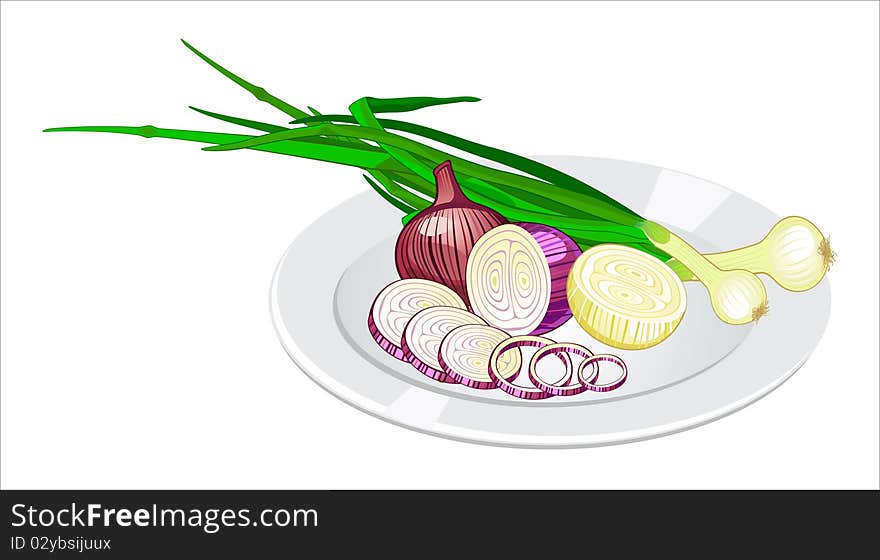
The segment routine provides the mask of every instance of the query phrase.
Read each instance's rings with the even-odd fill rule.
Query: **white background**
[[[3,488],[380,488],[579,487],[588,488],[877,488],[878,472],[878,3],[489,4],[77,3],[3,3],[2,8],[2,484]],[[575,154],[635,160],[680,170],[723,184],[783,214],[806,215],[831,235],[840,260],[831,275],[834,301],[827,331],[808,363],[779,389],[746,409],[704,427],[651,441],[604,448],[547,451],[495,448],[449,441],[408,431],[363,414],[318,388],[288,359],[271,326],[267,291],[276,262],[296,235],[325,211],[366,188],[357,170],[258,152],[206,153],[197,144],[113,135],[40,133],[45,127],[84,124],[122,124],[237,131],[186,109],[187,104],[284,124],[284,116],[240,90],[183,48],[181,37],[243,76],[295,104],[340,113],[358,96],[477,95],[481,103],[426,109],[413,119],[522,154]]]

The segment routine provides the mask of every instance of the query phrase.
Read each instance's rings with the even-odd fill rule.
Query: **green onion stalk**
[[[667,262],[674,258],[674,272],[684,280],[699,280],[718,295],[712,299],[720,318],[737,324],[755,318],[739,309],[724,309],[724,302],[744,281],[753,293],[743,305],[766,308],[766,293],[743,275],[731,280],[727,271],[721,270],[664,227],[645,218],[581,180],[540,162],[428,127],[396,119],[381,118],[376,115],[410,112],[427,107],[480,100],[474,97],[410,97],[389,99],[362,97],[350,105],[348,114],[323,114],[310,106],[306,112],[284,101],[221,66],[184,40],[183,45],[212,67],[257,98],[289,116],[287,127],[190,107],[203,115],[257,131],[254,135],[162,128],[151,126],[81,126],[50,128],[46,132],[69,131],[104,132],[205,143],[207,152],[249,149],[345,165],[361,169],[366,182],[379,196],[402,212],[403,225],[431,204],[436,192],[432,170],[443,161],[451,161],[463,192],[474,202],[490,207],[510,221],[543,223],[569,235],[583,249],[608,242],[632,247]],[[448,147],[516,171],[507,171],[448,153]],[[419,140],[429,140],[441,146],[436,148]]]

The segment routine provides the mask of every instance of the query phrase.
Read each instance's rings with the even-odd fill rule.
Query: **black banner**
[[[307,552],[330,558],[345,554],[417,557],[451,553],[466,559],[478,550],[530,552],[544,558],[549,550],[593,553],[603,548],[621,552],[647,545],[660,554],[692,552],[715,558],[706,545],[729,554],[735,551],[763,556],[773,550],[785,554],[805,544],[814,552],[824,549],[838,557],[852,557],[876,530],[878,492],[646,492],[532,491],[2,491],[4,557],[117,557],[121,558],[286,556]]]

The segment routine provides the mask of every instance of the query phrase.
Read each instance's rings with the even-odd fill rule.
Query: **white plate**
[[[746,406],[776,388],[801,366],[820,339],[830,312],[830,293],[827,279],[807,293],[789,293],[765,277],[771,312],[756,325],[732,326],[720,322],[712,312],[705,289],[699,283],[686,283],[689,307],[681,324],[670,338],[652,349],[626,352],[604,346],[584,333],[572,320],[547,335],[555,340],[583,343],[596,352],[610,352],[623,358],[629,366],[629,379],[620,389],[606,393],[587,392],[573,397],[557,397],[541,401],[522,401],[497,390],[477,390],[433,381],[380,350],[369,335],[366,318],[373,299],[383,286],[397,278],[393,256],[394,242],[400,229],[400,214],[371,191],[354,197],[321,217],[294,241],[279,263],[271,288],[272,319],[281,341],[291,358],[317,383],[347,403],[387,421],[422,432],[455,439],[488,444],[530,447],[577,447],[621,443],[673,433],[712,421]],[[761,239],[779,217],[758,204],[716,184],[685,174],[639,163],[594,158],[556,156],[537,158],[588,182],[648,218],[665,224],[703,251],[733,248]]]

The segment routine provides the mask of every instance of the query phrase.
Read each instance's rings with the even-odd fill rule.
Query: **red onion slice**
[[[625,382],[628,374],[626,365],[621,358],[608,354],[596,354],[584,360],[580,365],[577,372],[578,380],[589,390],[600,392],[607,392],[618,388]],[[609,383],[598,385],[594,383],[597,378],[587,379],[584,376],[584,369],[589,365],[595,364],[599,362],[609,362],[615,364],[621,369],[621,373],[618,378]]]
[[[486,325],[485,321],[475,315],[457,307],[438,306],[428,308],[415,314],[406,325],[402,339],[402,348],[405,358],[417,369],[425,375],[438,381],[449,383],[456,383],[453,379],[448,376],[439,362],[439,353],[442,340],[449,332],[458,327],[475,324]]]
[[[492,325],[502,329],[514,336],[545,333],[563,324],[571,315],[566,294],[567,278],[572,265],[581,253],[576,243],[564,233],[545,225],[521,223],[501,225],[490,230],[481,236],[474,245],[468,258],[466,274],[468,298],[473,311]]]
[[[554,395],[535,387],[526,387],[512,384],[520,372],[506,379],[498,373],[500,369],[499,359],[501,355],[511,349],[526,346],[543,347],[556,343],[552,340],[544,337],[534,336],[514,336],[499,344],[493,351],[489,361],[489,375],[500,389],[515,397],[528,400],[535,400],[548,398]],[[557,354],[566,367],[566,373],[563,379],[566,385],[570,380],[572,375],[572,363],[567,354]]]
[[[571,378],[564,378],[556,382],[549,382],[542,378],[538,372],[537,366],[541,359],[549,355],[574,354],[590,359],[595,355],[587,348],[575,343],[556,343],[545,346],[536,352],[530,361],[528,370],[530,379],[534,385],[545,392],[555,396],[572,396],[588,390],[587,384],[579,383],[571,384]],[[592,384],[598,379],[599,371],[596,361],[590,363],[593,369],[587,381]],[[579,381],[583,370],[586,366],[578,369]]]
[[[449,332],[441,342],[438,360],[443,370],[453,380],[463,385],[477,389],[494,389],[497,385],[488,373],[490,359],[495,348],[510,337],[506,332],[490,326],[474,324],[457,327]],[[499,355],[496,374],[508,379],[517,376],[522,366],[522,353],[517,347]]]
[[[426,279],[402,279],[387,285],[378,295],[374,301],[368,317],[368,326],[371,334],[380,347],[389,354],[398,359],[406,360],[401,346],[403,333],[406,325],[415,314],[424,309],[436,306],[446,306],[466,309],[465,303],[458,294],[444,285]]]

